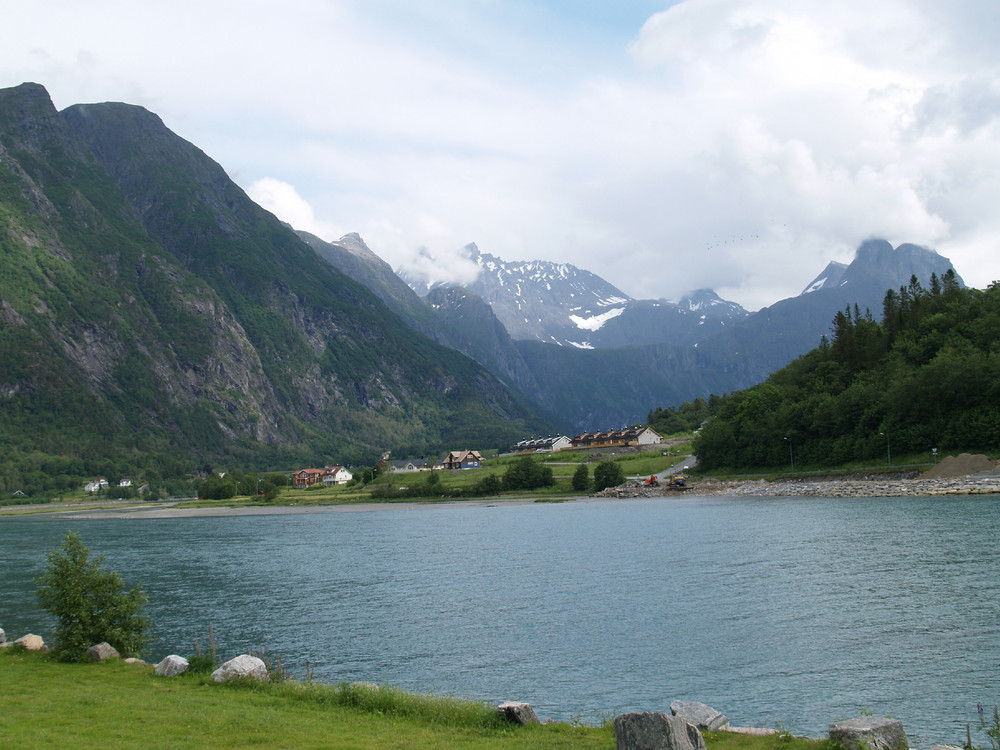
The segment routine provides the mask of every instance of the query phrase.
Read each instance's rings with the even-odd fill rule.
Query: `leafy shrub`
[[[502,483],[505,490],[521,490],[552,486],[554,482],[552,469],[537,462],[529,456],[522,456],[508,466],[504,474]]]
[[[474,485],[473,494],[480,496],[489,495],[497,495],[503,490],[503,484],[500,478],[495,473],[491,473],[481,479]]]
[[[67,533],[60,548],[48,553],[49,567],[37,581],[40,585],[38,595],[42,608],[58,619],[54,634],[54,654],[62,661],[83,661],[86,657],[86,650],[94,644],[107,641],[124,657],[141,655],[148,642],[147,632],[152,622],[140,612],[149,599],[140,585],[126,592],[120,574],[101,569],[102,555],[92,559],[79,534],[71,531]]]
[[[588,490],[590,481],[588,468],[586,464],[580,464],[575,471],[572,478],[572,488],[576,491],[584,491]]]
[[[610,461],[605,461],[598,464],[594,471],[594,487],[595,491],[600,491],[609,487],[617,486],[623,483],[625,479],[623,470],[620,464]]]

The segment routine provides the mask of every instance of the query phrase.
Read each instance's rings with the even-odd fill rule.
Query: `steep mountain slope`
[[[417,294],[392,270],[391,266],[374,253],[357,233],[350,233],[333,242],[327,242],[305,231],[296,231],[297,235],[321,257],[346,276],[368,288],[391,310],[398,314],[412,327],[433,338],[437,323],[432,312]]]
[[[168,130],[155,114],[124,104],[77,105],[57,114],[42,86],[27,84],[0,92],[0,352],[0,441],[18,451],[73,457],[73,468],[94,471],[101,462],[137,465],[168,453],[186,462],[237,457],[260,465],[283,461],[355,461],[387,448],[424,451],[448,445],[501,445],[525,432],[545,430],[545,425],[479,364],[410,330],[370,292],[324,262],[289,229],[250,201],[215,162]]]

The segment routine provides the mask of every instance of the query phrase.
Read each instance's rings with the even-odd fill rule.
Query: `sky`
[[[58,109],[77,103],[119,101],[144,106],[218,162],[252,198],[287,222],[331,241],[353,231],[394,268],[417,270],[434,280],[468,281],[474,272],[463,248],[469,243],[506,260],[543,260],[577,265],[604,278],[635,299],[676,299],[706,286],[752,310],[799,293],[831,261],[850,262],[858,244],[871,237],[923,245],[949,257],[968,285],[982,288],[1000,278],[1000,33],[994,0],[574,0],[152,0],[146,3],[118,0],[4,0],[5,40],[0,49],[0,88],[31,81],[45,85]]]

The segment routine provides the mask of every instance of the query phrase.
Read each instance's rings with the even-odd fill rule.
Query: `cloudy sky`
[[[858,243],[872,236],[930,246],[950,258],[969,285],[983,287],[1000,277],[1000,35],[995,0],[617,0],[179,0],[138,3],[132,0],[24,0],[5,4],[0,86],[41,82],[60,109],[78,102],[125,101],[156,111],[170,128],[208,153],[257,201],[293,225],[331,240],[358,231],[374,251],[398,269],[418,262],[442,277],[465,273],[460,251],[468,242],[505,259],[569,262],[603,276],[632,297],[673,299],[704,286],[753,310],[799,292],[831,260],[849,261]]]

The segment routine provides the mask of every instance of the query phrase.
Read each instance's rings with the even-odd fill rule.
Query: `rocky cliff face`
[[[168,130],[154,113],[125,104],[76,105],[58,114],[42,86],[27,84],[0,92],[0,347],[0,413],[9,418],[4,437],[49,454],[72,450],[118,455],[125,444],[146,456],[164,450],[190,458],[240,456],[251,460],[356,460],[387,448],[427,450],[454,442],[493,446],[542,426],[517,398],[478,364],[406,328],[374,294],[324,262],[288,228],[250,201],[215,162]]]

